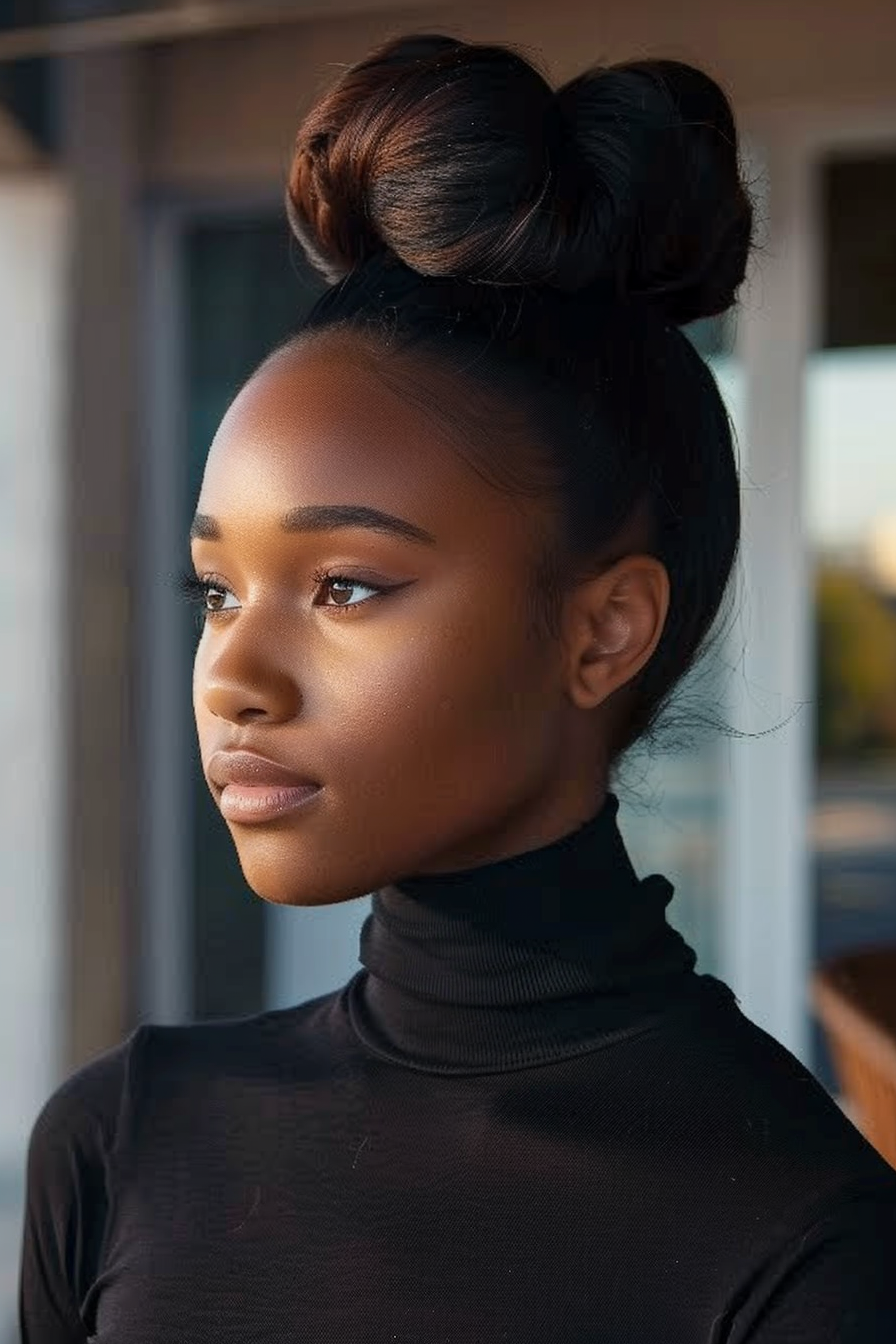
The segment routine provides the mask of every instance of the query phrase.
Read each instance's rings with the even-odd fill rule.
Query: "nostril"
[[[247,707],[239,712],[237,716],[238,721],[242,722],[249,721],[253,721],[259,718],[263,718],[267,717],[267,713],[263,708]]]

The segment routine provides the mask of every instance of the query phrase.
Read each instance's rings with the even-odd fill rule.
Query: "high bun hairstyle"
[[[646,518],[650,550],[667,566],[671,587],[670,611],[655,654],[629,687],[612,754],[616,756],[651,727],[676,684],[693,662],[721,605],[739,542],[739,491],[729,421],[712,375],[679,327],[729,308],[744,277],[752,236],[752,205],[741,174],[735,123],[726,95],[706,73],[680,62],[653,59],[592,68],[555,91],[533,64],[509,48],[423,34],[393,40],[347,71],[309,112],[299,129],[285,197],[291,226],[310,260],[332,285],[303,325],[300,340],[331,326],[352,327],[384,352],[420,350],[524,416],[534,431],[564,523],[555,552],[539,570],[545,611],[555,613],[570,576],[615,559],[614,543],[633,517]]]

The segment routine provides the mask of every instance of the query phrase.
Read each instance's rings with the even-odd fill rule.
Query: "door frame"
[[[736,726],[759,736],[731,742],[727,751],[722,936],[724,976],[738,997],[743,1011],[809,1066],[812,1010],[808,986],[813,963],[814,895],[811,829],[815,772],[812,705],[815,691],[811,650],[813,599],[804,510],[804,377],[808,356],[820,343],[821,297],[821,223],[817,166],[830,150],[867,150],[896,145],[896,103],[856,108],[781,107],[744,114],[745,137],[761,175],[760,214],[768,221],[739,326],[739,349],[748,382],[742,473],[744,524],[740,571],[743,614],[732,633],[728,656],[741,675],[734,706]]]
[[[139,858],[142,879],[137,1004],[140,1017],[162,1023],[184,1021],[192,1013],[190,777],[184,766],[183,736],[195,732],[192,717],[184,715],[183,674],[190,661],[184,621],[157,557],[176,555],[182,543],[180,515],[170,502],[182,498],[187,485],[186,414],[183,378],[185,348],[184,239],[189,228],[201,221],[236,220],[282,209],[282,198],[276,190],[248,186],[223,190],[205,188],[148,194],[141,206],[142,274],[144,278],[143,420],[147,436],[140,462],[138,540],[138,568],[144,635],[139,720],[148,726],[140,746],[144,779]]]

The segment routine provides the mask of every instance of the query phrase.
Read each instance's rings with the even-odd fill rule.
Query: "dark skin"
[[[195,659],[194,704],[203,768],[218,749],[241,748],[259,753],[324,786],[307,806],[261,824],[228,823],[246,880],[258,896],[278,904],[319,905],[354,898],[408,875],[473,867],[551,843],[596,815],[606,795],[613,698],[650,658],[662,631],[670,597],[666,570],[655,558],[636,552],[568,588],[557,635],[536,628],[530,600],[534,559],[557,523],[545,502],[517,497],[485,481],[450,438],[450,431],[377,374],[376,362],[357,336],[327,332],[273,357],[237,396],[217,432],[206,467],[196,512],[215,518],[221,536],[191,542],[196,574],[213,583],[212,605],[225,608],[207,618]],[[430,534],[426,542],[358,526],[287,533],[280,520],[295,507],[347,504],[380,510]]]

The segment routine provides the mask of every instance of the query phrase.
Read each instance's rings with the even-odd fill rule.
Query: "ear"
[[[581,709],[595,709],[617,690],[633,679],[650,658],[661,636],[669,607],[670,589],[667,571],[660,561],[649,555],[634,555],[622,559],[596,577],[582,582],[569,594],[564,615],[564,640],[567,659],[567,691],[574,704]]]

